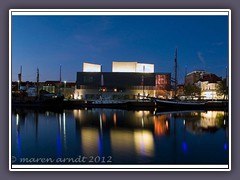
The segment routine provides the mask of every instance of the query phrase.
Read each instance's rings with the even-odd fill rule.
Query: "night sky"
[[[175,49],[178,48],[178,81],[182,83],[186,71],[190,72],[194,70],[205,70],[220,76],[225,77],[228,64],[228,16],[12,16],[12,80],[16,81],[22,65],[22,81],[36,81],[36,73],[38,67],[40,72],[40,81],[53,80],[59,80],[60,64],[62,68],[62,81],[76,81],[76,72],[82,71],[82,63],[85,62],[101,64],[103,71],[111,72],[112,61],[136,61],[142,63],[151,63],[155,64],[155,72],[174,72],[174,59]]]

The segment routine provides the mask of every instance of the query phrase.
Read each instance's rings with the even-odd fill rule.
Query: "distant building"
[[[42,90],[44,90],[50,93],[56,93],[60,86],[60,81],[45,81],[44,86],[43,84]]]
[[[207,73],[208,72],[201,70],[197,70],[199,71],[194,71],[187,74],[185,78],[185,85],[192,85],[197,82],[198,82],[198,81],[203,75]]]
[[[19,82],[15,81],[13,81],[12,84],[12,92],[17,92],[19,89]]]
[[[76,84],[75,82],[67,82],[65,81],[60,83],[60,81],[51,81],[39,82],[38,84],[38,88],[37,87],[37,83],[35,82],[30,82],[26,81],[28,82],[20,82],[22,83],[16,82],[12,82],[12,93],[18,93],[23,92],[29,97],[34,97],[38,95],[41,90],[46,91],[50,93],[62,93],[66,99],[73,99],[74,95],[75,88]],[[38,90],[38,93],[37,91]]]
[[[75,88],[76,83],[74,82],[70,82],[64,81],[60,83],[60,81],[46,81],[42,87],[42,90],[44,90],[50,93],[61,93],[63,94],[65,98],[69,99],[73,99]]]

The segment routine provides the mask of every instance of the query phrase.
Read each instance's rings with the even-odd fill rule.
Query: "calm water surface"
[[[220,111],[170,112],[131,111],[123,110],[108,109],[64,110],[59,112],[35,110],[27,110],[13,109],[12,114],[12,155],[14,158],[13,164],[18,164],[23,163],[20,158],[51,158],[55,160],[59,158],[79,158],[85,157],[89,159],[84,163],[100,163],[102,162],[112,164],[228,164],[228,116],[226,112]],[[76,163],[76,161],[66,162],[60,163]],[[33,163],[39,163],[34,161]]]

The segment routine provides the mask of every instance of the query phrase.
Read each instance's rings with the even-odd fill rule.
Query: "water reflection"
[[[188,120],[184,120],[184,124],[186,127],[187,131],[188,131],[194,134],[201,134],[205,132],[214,132],[221,128],[226,128],[227,126],[226,121],[227,117],[226,112],[222,111],[208,111],[204,112],[195,112],[190,114],[190,117],[186,116],[183,117],[188,118]]]
[[[81,130],[82,149],[83,154],[86,156],[97,156],[101,154],[101,150],[102,146],[101,147],[101,142],[99,134],[99,130],[96,128],[83,127]]]
[[[166,135],[170,132],[169,129],[169,118],[165,113],[164,115],[154,116],[154,132],[156,136],[161,136]]]
[[[192,163],[228,163],[228,115],[225,111],[187,112],[182,112],[166,113],[162,112],[157,115],[149,111],[132,111],[108,109],[86,109],[64,110],[59,112],[32,110],[26,110],[14,109],[12,119],[12,155],[19,157],[78,157],[79,155],[90,156],[112,156],[114,164],[140,163],[163,164]]]

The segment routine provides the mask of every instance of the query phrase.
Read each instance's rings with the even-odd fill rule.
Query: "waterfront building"
[[[100,98],[111,99],[142,99],[148,96],[152,97],[156,97],[169,98],[169,94],[171,86],[171,73],[154,73],[154,65],[150,64],[146,64],[134,62],[113,62],[112,67],[113,72],[77,72],[76,89],[74,95],[74,99],[95,100]],[[143,71],[140,71],[141,67],[143,67]]]
[[[75,88],[76,84],[75,82],[70,82],[64,81],[60,83],[60,81],[51,81],[39,82],[38,84],[38,88],[37,87],[37,83],[35,82],[19,82],[16,81],[12,82],[12,92],[15,96],[19,96],[21,92],[22,93],[25,93],[25,96],[32,97],[36,97],[41,90],[42,90],[49,93],[59,93],[63,94],[66,99],[73,99],[74,95]],[[38,89],[38,93],[37,94],[37,89]]]
[[[214,74],[210,73],[206,74],[205,74],[198,80],[197,84],[201,89],[201,96],[205,99],[209,99],[207,100],[214,99],[223,99],[223,95],[218,95],[217,91],[219,84],[222,80],[223,79]]]
[[[75,82],[71,82],[63,81],[64,82],[56,81],[46,81],[43,86],[42,89],[43,90],[44,90],[50,93],[62,93],[66,99],[73,99],[75,88],[76,83]]]
[[[45,81],[44,86],[43,84],[42,90],[44,90],[50,93],[56,93],[58,89],[60,86],[60,81]]]
[[[194,71],[187,74],[185,78],[185,86],[188,85],[197,85],[201,90],[201,98],[208,100],[212,100],[223,99],[223,95],[219,95],[217,92],[217,91],[219,84],[220,83],[222,82],[222,78],[212,73],[209,73],[205,71],[201,70],[197,71]]]

